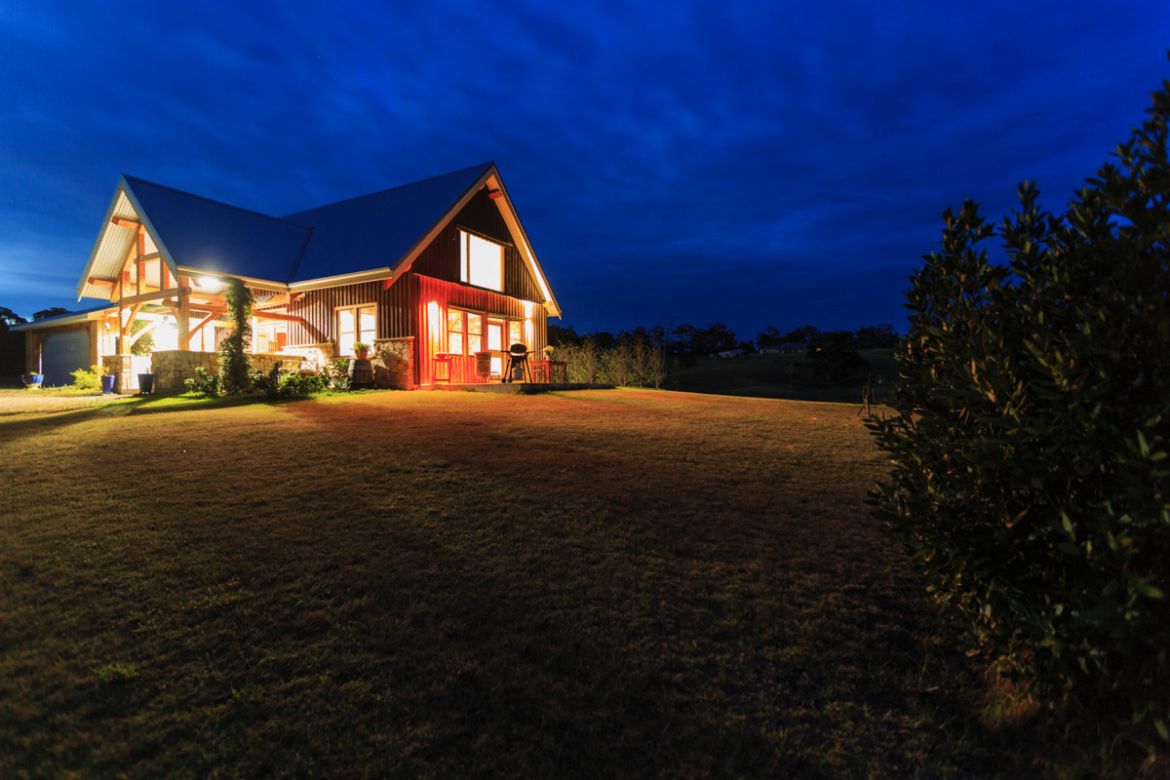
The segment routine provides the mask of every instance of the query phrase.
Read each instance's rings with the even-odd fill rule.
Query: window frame
[[[334,333],[335,357],[353,357],[355,353],[343,354],[342,349],[341,312],[348,310],[354,312],[354,343],[368,343],[372,349],[377,338],[378,324],[378,305],[376,301],[345,305],[334,307],[333,320],[335,329]],[[373,308],[373,332],[369,342],[362,342],[361,316],[360,309]]]
[[[506,244],[477,232],[461,227],[459,229],[460,255],[460,282],[469,286],[502,294],[506,294]],[[499,288],[477,284],[471,281],[471,241],[472,237],[497,247],[499,252]]]

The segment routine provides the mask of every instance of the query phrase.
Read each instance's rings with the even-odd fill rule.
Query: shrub
[[[289,373],[280,379],[278,393],[279,397],[294,397],[307,396],[322,392],[329,389],[329,379],[323,375],[315,374],[304,375],[296,373]]]
[[[250,377],[249,350],[251,334],[250,319],[253,302],[252,293],[240,279],[230,279],[225,292],[228,311],[234,326],[232,332],[224,338],[219,347],[219,367],[220,389],[227,394],[236,394],[248,391]]]
[[[93,365],[89,369],[81,368],[71,372],[72,384],[77,390],[101,392],[101,378],[103,371],[101,367],[97,365]]]
[[[329,362],[327,370],[327,378],[328,388],[337,391],[348,391],[352,389],[352,380],[348,372],[349,362],[347,358],[334,358]]]
[[[197,367],[194,371],[196,377],[184,379],[184,384],[188,392],[207,397],[213,397],[220,395],[220,385],[218,375],[212,375],[205,369],[201,367]]]
[[[956,213],[945,211],[942,245],[913,276],[908,298],[910,333],[899,349],[900,379],[893,401],[895,417],[869,422],[893,463],[893,472],[872,496],[879,514],[925,574],[936,597],[964,617],[979,645],[994,659],[1013,668],[1029,691],[1050,708],[1063,704],[1090,723],[1120,725],[1155,754],[1170,743],[1170,619],[1167,576],[1170,547],[1170,262],[1165,242],[1170,228],[1170,167],[1167,148],[1170,82],[1164,82],[1143,125],[1116,152],[1120,165],[1107,164],[1082,188],[1062,215],[1042,210],[1033,184],[1019,187],[1020,209],[993,229],[969,201]],[[982,243],[996,235],[1006,246],[1008,266],[991,264]]]
[[[266,374],[263,372],[255,372],[250,376],[250,381],[252,389],[258,392],[263,392],[268,398],[275,398],[280,395],[281,379],[280,367],[278,363]]]

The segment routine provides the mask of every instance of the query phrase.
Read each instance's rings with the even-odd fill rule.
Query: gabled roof
[[[290,222],[313,226],[313,236],[289,281],[303,281],[347,274],[379,268],[393,269],[482,177],[494,166],[491,162],[444,174],[420,181],[288,215],[282,218]]]
[[[105,297],[132,247],[135,231],[111,224],[113,216],[142,223],[148,253],[157,250],[177,276],[179,271],[237,276],[254,282],[315,287],[339,277],[396,278],[407,270],[424,246],[482,186],[499,189],[503,197],[499,202],[502,214],[554,315],[560,313],[494,164],[489,162],[377,192],[277,218],[123,174],[78,287],[79,297]]]
[[[307,227],[133,177],[124,174],[123,179],[138,212],[148,221],[163,251],[168,253],[176,266],[196,267],[204,271],[275,281],[286,282],[309,239],[310,231]]]

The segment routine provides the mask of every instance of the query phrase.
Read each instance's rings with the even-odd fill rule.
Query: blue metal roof
[[[409,184],[277,218],[129,176],[122,176],[135,206],[177,266],[285,283],[395,267],[494,164],[486,163]]]
[[[287,280],[301,253],[309,236],[308,228],[255,212],[128,176],[122,176],[135,204],[176,264],[208,271],[282,282]]]
[[[11,326],[11,330],[16,331],[31,330],[58,325],[71,318],[78,318],[83,319],[90,314],[108,310],[112,311],[118,307],[105,303],[100,305],[74,311],[65,312],[36,320]]]
[[[416,182],[285,216],[286,221],[313,227],[313,234],[299,264],[288,281],[302,281],[386,267],[393,268],[491,167],[493,163],[485,163]]]

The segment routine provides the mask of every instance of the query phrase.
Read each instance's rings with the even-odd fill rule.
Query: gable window
[[[374,303],[337,309],[338,356],[352,356],[354,352],[354,344],[359,341],[372,347],[376,336],[376,309]]]
[[[503,292],[503,278],[504,246],[461,230],[460,234],[461,256],[461,281],[477,286]]]

